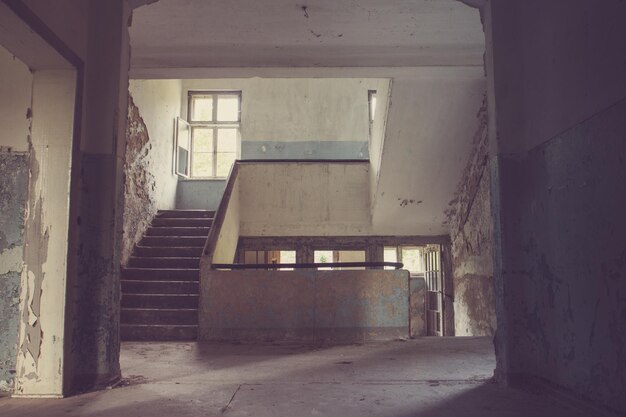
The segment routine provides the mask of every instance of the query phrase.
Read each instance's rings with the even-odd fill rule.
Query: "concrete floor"
[[[0,416],[69,416],[133,417],[146,416],[243,416],[266,417],[330,416],[439,417],[447,416],[478,417],[548,417],[581,417],[585,415],[545,395],[503,388],[489,381],[495,365],[491,341],[484,338],[425,338],[416,340],[329,347],[315,347],[272,345],[233,345],[182,343],[123,343],[121,359],[124,381],[121,387],[59,400],[33,400],[0,398]]]

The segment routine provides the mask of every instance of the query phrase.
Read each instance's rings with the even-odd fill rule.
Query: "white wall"
[[[301,235],[320,236],[365,235],[370,233],[369,176],[369,164],[365,163],[300,163],[254,164],[243,164],[239,173],[240,187],[240,210],[241,222],[240,235],[245,236],[296,236]]]
[[[180,80],[130,80],[129,90],[147,128],[150,139],[148,143],[150,147],[148,154],[150,170],[155,180],[155,189],[153,195],[159,209],[170,209],[175,208],[176,198],[177,176],[173,174],[173,155],[174,121],[181,111],[180,104],[180,98],[182,93]]]
[[[387,94],[388,80],[376,79],[291,78],[287,79],[267,78],[236,79],[182,80],[183,90],[182,116],[186,117],[186,98],[188,90],[242,90],[242,120],[241,127],[242,157],[249,159],[314,159],[341,158],[368,159],[369,124],[368,115],[368,90],[377,89],[383,97]]]
[[[25,64],[16,58],[0,45],[0,127],[0,146],[9,147],[12,151],[21,152],[28,151],[29,120],[27,118],[27,111],[31,106],[33,75]]]

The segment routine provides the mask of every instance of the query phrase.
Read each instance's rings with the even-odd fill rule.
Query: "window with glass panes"
[[[190,176],[196,178],[226,177],[229,173],[231,167],[237,156],[238,142],[241,116],[241,91],[231,92],[218,91],[214,92],[189,92],[188,103],[188,120],[191,127],[191,169]]]

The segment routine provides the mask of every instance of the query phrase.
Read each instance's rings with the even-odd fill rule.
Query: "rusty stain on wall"
[[[451,240],[454,294],[455,334],[470,336],[493,335],[496,327],[494,286],[493,281],[492,226],[490,203],[490,180],[488,168],[487,101],[486,94],[477,115],[478,121],[478,128],[474,135],[472,151],[461,181],[446,213],[447,223],[450,230]]]

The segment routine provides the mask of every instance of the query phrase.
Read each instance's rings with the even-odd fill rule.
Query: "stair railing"
[[[235,161],[230,170],[223,195],[210,228],[209,232],[203,251],[203,263],[211,268],[213,256],[217,244],[221,229],[223,225],[232,194],[240,169],[240,161]]]
[[[259,264],[224,264],[218,263],[210,265],[213,269],[234,270],[261,269],[268,270],[288,268],[297,269],[309,269],[332,268],[375,268],[392,267],[395,269],[403,269],[403,263],[395,262],[384,262],[344,262],[322,263],[281,263]]]

